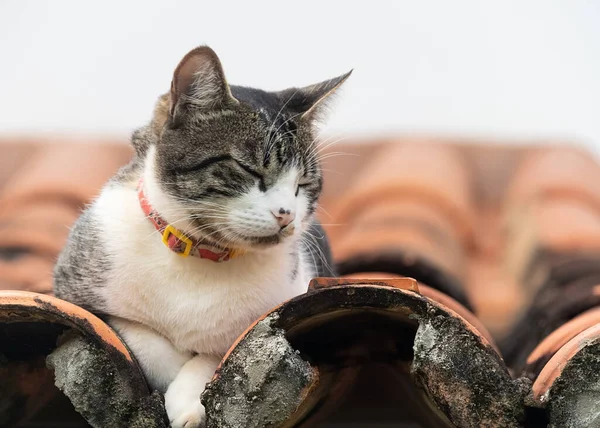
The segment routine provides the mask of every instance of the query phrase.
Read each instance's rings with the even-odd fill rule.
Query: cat
[[[187,53],[174,71],[170,92],[159,97],[151,122],[133,133],[134,158],[104,186],[98,198],[85,210],[75,224],[54,269],[54,295],[81,306],[106,319],[132,351],[151,387],[164,393],[166,410],[172,427],[199,427],[205,425],[205,411],[199,399],[222,357],[235,340],[258,316],[287,300],[305,292],[311,276],[332,276],[331,255],[323,230],[314,216],[323,182],[315,129],[330,97],[353,72],[310,86],[273,92],[227,84],[220,60],[210,47],[200,46]]]

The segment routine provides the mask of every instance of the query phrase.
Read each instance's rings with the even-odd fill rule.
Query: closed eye
[[[262,175],[238,160],[234,158],[227,154],[223,154],[205,159],[199,163],[186,167],[178,167],[176,172],[183,173],[196,172],[205,168],[213,164],[221,162],[234,161],[243,169],[248,173],[259,179],[263,179]]]
[[[232,158],[238,165],[239,166],[250,175],[254,177],[259,180],[259,190],[263,192],[267,191],[266,190],[266,186],[264,180],[264,176],[253,169],[242,163],[236,159]]]
[[[263,175],[259,173],[252,168],[246,165],[238,160],[227,154],[224,154],[208,158],[197,164],[192,165],[188,167],[177,167],[175,171],[182,174],[189,173],[194,173],[206,168],[216,163],[233,161],[242,169],[247,173],[252,176],[259,180],[259,189],[264,192],[266,191],[266,187]]]
[[[295,194],[295,196],[298,196],[300,188],[308,187],[311,184],[308,182],[304,182],[302,183],[298,183]]]

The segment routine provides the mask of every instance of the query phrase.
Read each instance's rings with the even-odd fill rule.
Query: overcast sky
[[[419,132],[460,135],[530,138],[562,138],[586,143],[600,152],[600,2],[567,0],[430,1],[239,1],[47,1],[3,0],[0,5],[0,132],[64,131],[86,133],[126,134],[148,120],[155,98],[169,88],[171,74],[179,59],[195,45],[208,44],[220,54],[229,82],[272,89],[308,84],[356,69],[336,103],[325,132],[360,133]]]

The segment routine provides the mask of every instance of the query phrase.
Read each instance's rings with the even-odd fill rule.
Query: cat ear
[[[171,96],[170,115],[174,116],[179,107],[185,105],[191,105],[204,110],[219,109],[238,102],[232,95],[224,74],[220,60],[214,51],[207,46],[201,46],[194,49],[184,56],[175,70],[171,86]]]
[[[327,100],[348,78],[353,73],[351,69],[348,73],[329,80],[324,81],[316,84],[301,88],[290,88],[278,93],[283,103],[286,103],[286,108],[296,114],[301,115],[301,118],[311,120],[318,118],[325,109]]]

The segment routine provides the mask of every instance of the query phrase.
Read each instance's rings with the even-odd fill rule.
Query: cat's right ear
[[[207,46],[201,46],[194,49],[184,56],[175,70],[171,85],[170,114],[173,118],[182,113],[182,110],[189,107],[196,108],[202,111],[208,111],[216,109],[221,109],[239,103],[232,95],[226,80],[220,60],[214,51]]]

